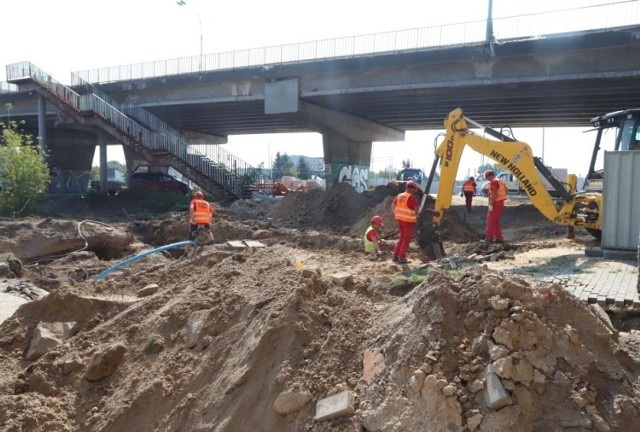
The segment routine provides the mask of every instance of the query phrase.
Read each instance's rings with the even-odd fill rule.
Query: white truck
[[[509,194],[525,194],[525,193],[517,179],[514,175],[507,171],[496,174],[496,178],[502,181],[507,188]],[[566,168],[549,168],[556,179],[563,183],[566,182],[568,171]],[[555,195],[556,191],[546,179],[541,177],[541,179],[546,188],[553,197]],[[488,196],[488,192],[489,182],[486,182],[481,185],[480,194],[483,196]]]

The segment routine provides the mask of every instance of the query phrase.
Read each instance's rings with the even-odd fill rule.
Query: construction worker
[[[380,245],[380,231],[383,226],[383,221],[381,217],[376,215],[371,218],[371,224],[366,231],[364,235],[364,249],[365,253],[369,254],[376,253],[378,256],[383,254]]]
[[[394,249],[392,260],[400,264],[406,264],[410,262],[406,257],[410,242],[413,236],[414,228],[417,221],[417,214],[419,207],[415,194],[419,188],[413,180],[406,183],[406,191],[397,195],[392,204],[392,209],[394,217],[398,224],[399,232],[399,237]]]
[[[204,199],[204,194],[200,191],[196,191],[194,194],[189,206],[189,223],[190,227],[189,234],[189,240],[196,241],[197,234],[199,229],[203,229],[207,232],[208,240],[206,244],[211,244],[214,240],[213,234],[210,229],[213,219],[214,210],[212,205]],[[185,248],[185,253],[188,255],[191,251],[192,247],[188,244]]]
[[[491,170],[485,170],[484,175],[485,179],[490,182],[488,190],[488,197],[489,201],[486,230],[486,241],[490,243],[503,243],[504,241],[500,224],[500,219],[504,209],[504,202],[507,196],[507,189],[503,182],[496,178],[495,173]]]
[[[466,209],[467,213],[471,213],[472,201],[473,197],[476,193],[476,184],[475,180],[473,176],[471,176],[463,183],[461,195],[465,197],[465,201]]]

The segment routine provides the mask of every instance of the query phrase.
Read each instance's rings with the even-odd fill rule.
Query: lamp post
[[[202,67],[203,47],[203,40],[202,23],[201,18],[197,11],[193,8],[188,5],[185,0],[179,0],[175,3],[180,6],[185,6],[191,10],[196,16],[199,22],[200,36],[200,48],[199,67],[199,71],[202,71]]]

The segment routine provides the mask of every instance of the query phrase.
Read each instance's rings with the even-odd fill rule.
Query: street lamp
[[[191,10],[196,16],[197,17],[199,22],[200,36],[200,49],[199,66],[199,70],[202,71],[202,67],[203,47],[203,40],[202,23],[201,18],[197,11],[193,8],[188,5],[185,0],[179,0],[175,3],[180,6],[185,6]]]

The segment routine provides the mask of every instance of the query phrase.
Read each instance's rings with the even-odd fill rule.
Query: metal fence
[[[98,83],[192,73],[287,63],[298,63],[322,59],[367,56],[458,46],[477,45],[486,42],[486,20],[480,20],[463,23],[443,25],[290,44],[179,58],[81,71],[76,74],[89,82]],[[496,40],[502,41],[560,33],[632,26],[640,23],[640,0],[628,0],[608,4],[493,19],[493,29]]]
[[[7,82],[0,82],[0,94],[5,93],[11,93],[18,92],[18,86]]]

